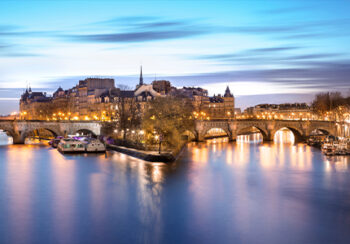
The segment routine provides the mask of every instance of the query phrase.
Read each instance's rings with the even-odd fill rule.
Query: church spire
[[[142,86],[143,84],[143,78],[142,71],[142,67],[141,65],[140,74],[139,85]]]
[[[224,97],[233,97],[233,96],[230,90],[228,84],[225,92]]]

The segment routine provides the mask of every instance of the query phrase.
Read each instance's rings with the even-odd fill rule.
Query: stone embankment
[[[147,151],[139,150],[131,148],[109,144],[107,144],[107,148],[118,152],[126,154],[130,156],[138,158],[146,161],[153,162],[171,162],[175,160],[176,158],[173,154],[169,152],[165,152],[160,154],[156,151]]]

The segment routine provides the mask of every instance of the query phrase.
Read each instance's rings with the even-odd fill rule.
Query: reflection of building
[[[133,99],[138,105],[142,112],[146,106],[148,101],[152,100],[157,97],[168,96],[173,96],[191,100],[193,104],[195,111],[200,114],[199,119],[212,119],[233,118],[235,113],[234,102],[234,97],[230,91],[229,87],[227,87],[224,95],[215,95],[209,98],[207,90],[197,87],[187,87],[179,88],[173,87],[169,81],[163,80],[156,80],[149,84],[144,84],[141,67],[139,82],[135,90],[123,90],[114,86],[114,79],[103,78],[89,78],[79,81],[79,83],[71,89],[65,90],[60,87],[54,92],[52,96],[47,96],[46,93],[38,92],[33,92],[29,87],[21,97],[20,108],[22,118],[28,119],[51,120],[113,120],[115,116],[118,103],[122,99]]]
[[[311,108],[305,103],[294,103],[292,104],[288,103],[283,104],[261,104],[245,109],[244,113],[237,118],[241,118],[271,119],[295,120],[310,120],[317,119],[317,115],[313,114]]]

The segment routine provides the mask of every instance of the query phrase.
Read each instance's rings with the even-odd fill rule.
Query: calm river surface
[[[75,155],[65,156],[47,146],[23,145],[0,146],[0,243],[160,243],[207,243],[282,244],[286,243],[295,244],[350,243],[350,157],[337,157],[327,158],[318,150],[303,144],[254,144],[241,141],[230,143],[223,139],[217,139],[198,144],[190,143],[177,162],[172,164],[148,163],[119,153],[109,152],[105,155]]]

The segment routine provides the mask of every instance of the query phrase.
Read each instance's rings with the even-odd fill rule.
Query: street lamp
[[[159,135],[155,135],[155,139],[158,141],[159,145],[158,151],[160,155],[161,153],[161,149],[162,135],[158,136]]]

